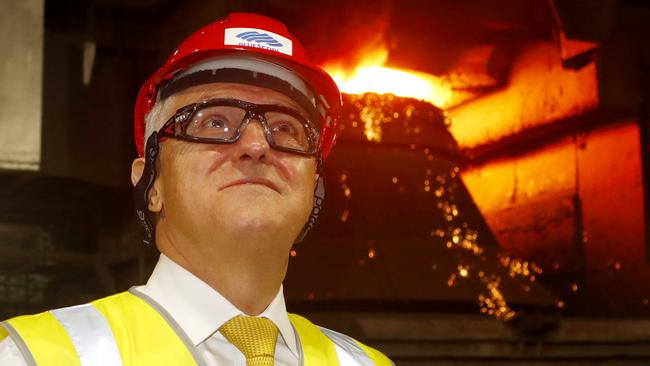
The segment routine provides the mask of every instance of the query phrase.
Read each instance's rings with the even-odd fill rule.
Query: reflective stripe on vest
[[[337,352],[341,365],[355,365],[364,366],[368,365],[383,366],[394,366],[394,363],[382,353],[361,343],[353,338],[341,333],[319,326],[317,327],[330,339],[335,343]]]
[[[81,366],[122,366],[120,355],[111,330],[104,316],[91,304],[86,304],[66,308],[58,309],[51,312],[54,316],[65,329],[72,342],[79,357]]]
[[[369,356],[361,349],[353,339],[340,333],[322,327],[318,327],[326,336],[334,341],[338,357],[342,364],[354,366],[373,365],[373,363]]]
[[[166,311],[151,299],[136,290],[132,290],[105,298],[89,304],[56,310],[36,315],[18,317],[5,322],[5,329],[20,349],[29,366],[36,365],[40,366],[77,365],[81,366],[110,365],[138,366],[171,364],[204,366],[205,362],[187,336]],[[300,352],[300,364],[306,366],[329,365],[356,366],[389,366],[393,363],[381,353],[345,335],[314,325],[306,319],[294,314],[288,314],[296,333]]]
[[[80,366],[80,361],[73,344],[63,327],[50,312],[46,312],[34,315],[20,316],[9,320],[2,324],[9,333],[21,352],[28,366],[43,365],[61,365]]]
[[[95,301],[92,303],[106,318],[112,330],[122,358],[123,365],[127,366],[152,365],[170,365],[205,366],[204,362],[187,336],[166,312],[160,312],[149,303],[147,299],[130,292],[125,292]]]

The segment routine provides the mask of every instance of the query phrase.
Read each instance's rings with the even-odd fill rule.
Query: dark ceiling
[[[352,63],[357,59],[354,52],[373,39],[383,38],[390,49],[389,64],[437,74],[445,74],[469,48],[490,45],[510,55],[524,42],[534,40],[553,40],[561,27],[570,38],[593,41],[604,41],[618,22],[618,14],[630,7],[648,7],[647,2],[608,0],[583,1],[571,0],[534,0],[396,1],[392,0],[305,2],[293,0],[252,1],[164,0],[131,1],[123,0],[74,0],[70,1],[48,0],[46,4],[46,27],[51,30],[76,33],[94,39],[100,47],[148,50],[168,54],[178,42],[195,29],[232,11],[256,12],[272,16],[285,22],[310,50],[318,63],[332,58],[345,59]]]

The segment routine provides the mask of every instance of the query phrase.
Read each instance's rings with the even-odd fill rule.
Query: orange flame
[[[388,57],[388,51],[385,46],[381,46],[375,50],[367,53],[353,70],[347,69],[339,63],[331,63],[324,66],[325,70],[330,74],[342,92],[350,94],[360,94],[371,92],[382,94],[390,93],[402,97],[410,97],[426,101],[440,108],[444,108],[451,103],[452,95],[452,88],[440,78],[430,74],[406,69],[392,68],[384,66]]]

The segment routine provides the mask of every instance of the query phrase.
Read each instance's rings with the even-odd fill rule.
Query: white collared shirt
[[[162,253],[160,258],[147,284],[136,289],[150,297],[162,306],[175,320],[204,358],[208,366],[217,365],[246,366],[245,357],[235,346],[228,342],[218,330],[221,326],[233,317],[244,314],[219,293],[188,271],[174,262]],[[296,337],[287,313],[281,286],[277,294],[270,304],[258,317],[266,317],[280,329],[275,352],[275,365],[292,366],[299,364],[299,357],[296,343]]]
[[[235,346],[228,342],[218,330],[219,327],[232,318],[243,313],[211,287],[161,253],[160,259],[146,285],[137,287],[137,290],[149,296],[163,307],[176,321],[182,330],[186,333],[198,352],[204,359],[207,366],[225,365],[246,366],[245,357]],[[275,352],[275,365],[286,366],[299,366],[299,357],[296,336],[287,314],[281,285],[276,296],[265,310],[258,316],[270,319],[280,329]],[[26,366],[20,352],[11,338],[7,337],[0,344],[0,366]]]

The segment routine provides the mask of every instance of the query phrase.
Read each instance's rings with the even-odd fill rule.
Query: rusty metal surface
[[[464,171],[461,177],[504,250],[520,257],[533,259],[544,269],[546,282],[569,306],[569,311],[585,314],[606,312],[626,314],[647,312],[648,303],[650,267],[645,260],[645,233],[639,128],[634,120],[623,120],[617,124],[598,128],[575,139],[569,138],[522,155],[491,161]]]
[[[504,87],[490,94],[450,110],[452,120],[451,131],[462,148],[470,148],[498,142],[506,137],[517,134],[535,127],[565,120],[569,117],[582,114],[599,106],[598,84],[595,60],[579,70],[564,69],[559,51],[552,43],[539,42],[527,45],[513,63],[507,83]]]

